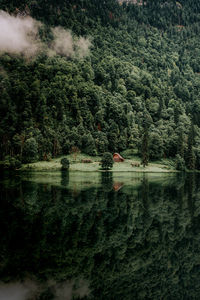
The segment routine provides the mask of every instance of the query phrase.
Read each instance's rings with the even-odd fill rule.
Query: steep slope
[[[31,59],[21,54],[2,53],[0,57],[0,91],[0,116],[1,160],[13,158],[22,161],[27,162],[68,153],[77,147],[82,151],[91,155],[108,151],[121,151],[128,148],[138,149],[140,156],[145,131],[148,138],[148,154],[152,160],[164,157],[175,157],[178,153],[180,158],[184,159],[188,168],[200,168],[200,102],[199,98],[200,78],[200,43],[198,22],[200,14],[199,4],[186,1],[147,1],[142,5],[113,1],[10,1],[9,5],[4,1],[0,1],[0,8],[19,16],[29,15],[41,22],[39,33],[40,39],[46,46],[51,45],[55,26],[60,26],[71,31],[74,55],[66,55],[62,51],[50,56],[48,51],[40,52]],[[90,40],[89,54],[83,55],[76,51],[76,41]]]

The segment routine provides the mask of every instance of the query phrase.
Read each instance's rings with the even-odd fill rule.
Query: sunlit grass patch
[[[101,171],[100,161],[102,157],[98,156],[93,157],[85,154],[80,153],[76,155],[72,154],[63,156],[53,159],[50,161],[41,161],[34,163],[30,163],[22,166],[21,170],[49,171],[56,171],[61,170],[61,164],[60,162],[62,158],[67,157],[70,162],[70,166],[69,171],[77,171],[90,172]],[[173,166],[173,162],[170,160],[163,160],[156,162],[152,162],[147,166],[145,168],[140,164],[140,166],[131,165],[135,163],[140,163],[140,159],[138,156],[134,155],[129,157],[131,158],[125,160],[124,162],[114,163],[111,171],[116,172],[171,172],[175,171]],[[86,160],[90,161],[92,162],[82,162]],[[130,151],[129,151],[127,155],[130,155]]]

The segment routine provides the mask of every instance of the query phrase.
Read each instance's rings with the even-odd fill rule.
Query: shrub
[[[66,158],[62,158],[61,160],[62,170],[69,170],[70,163],[68,159]]]
[[[135,151],[136,150],[131,149],[127,149],[121,152],[121,156],[125,159],[132,159],[133,155],[134,157]]]
[[[18,158],[14,157],[7,156],[5,159],[5,162],[4,160],[3,165],[4,169],[13,170],[19,169],[21,166],[22,165],[20,160]]]
[[[10,169],[14,169],[12,170],[17,169],[21,168],[21,164],[22,165],[20,160],[18,160],[18,159],[13,157],[13,158],[10,159]]]
[[[108,170],[112,168],[113,167],[113,163],[114,163],[112,154],[108,152],[104,153],[101,161],[101,165],[103,170]]]

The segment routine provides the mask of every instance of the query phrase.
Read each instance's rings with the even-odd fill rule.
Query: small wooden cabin
[[[114,152],[113,157],[114,162],[124,162],[124,159],[120,154],[116,153],[115,153]]]

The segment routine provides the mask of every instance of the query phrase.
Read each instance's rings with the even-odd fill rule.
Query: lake
[[[48,173],[25,173],[1,175],[0,184],[0,300],[7,300],[56,299],[60,300],[77,299],[178,299],[200,299],[200,174],[150,174],[128,173],[124,174],[116,173],[82,173],[76,172],[66,173],[56,172]]]

